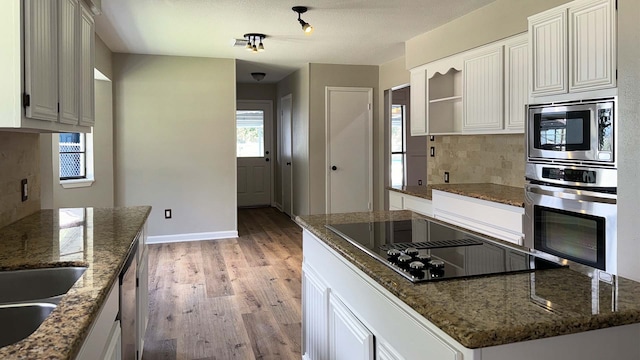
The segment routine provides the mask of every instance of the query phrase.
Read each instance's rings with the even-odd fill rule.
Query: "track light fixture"
[[[263,41],[266,37],[266,35],[258,33],[248,33],[243,35],[247,42],[245,49],[254,53],[261,52],[265,51]]]
[[[298,13],[298,21],[301,25],[304,32],[308,35],[312,33],[314,29],[310,24],[301,19],[301,14],[306,13],[308,9],[307,7],[301,6],[296,6],[291,9],[295,12]]]

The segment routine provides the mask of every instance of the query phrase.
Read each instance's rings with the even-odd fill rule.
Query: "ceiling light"
[[[263,34],[257,33],[248,33],[244,35],[244,39],[245,38],[247,42],[245,48],[245,49],[254,53],[261,52],[265,50],[264,46],[263,41],[267,36]]]
[[[310,24],[301,19],[301,14],[306,13],[308,9],[307,7],[301,6],[296,6],[291,9],[295,12],[298,13],[298,21],[301,25],[304,32],[304,33],[308,35],[312,33],[314,29]]]
[[[261,72],[252,72],[251,75],[256,81],[260,81],[264,79],[266,75],[265,73]]]

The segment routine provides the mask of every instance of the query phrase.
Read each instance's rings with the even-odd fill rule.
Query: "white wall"
[[[638,180],[640,176],[640,148],[639,144],[640,134],[640,89],[638,85],[640,81],[640,41],[637,36],[640,32],[640,2],[636,0],[618,0],[618,62],[619,108],[617,121],[618,129],[618,166],[619,170],[618,197],[618,273],[625,277],[640,281],[640,231],[638,231],[638,213],[640,213],[640,192],[638,188]]]
[[[231,59],[222,59],[122,54],[114,54],[113,69],[114,76],[115,166],[115,202],[116,206],[151,205],[153,209],[148,222],[150,236],[170,236],[164,240],[224,237],[234,236],[237,231],[236,196],[235,111],[236,104],[235,61]],[[164,219],[164,209],[173,209],[173,219]]]

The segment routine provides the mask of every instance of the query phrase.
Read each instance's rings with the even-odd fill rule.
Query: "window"
[[[93,138],[91,133],[63,133],[58,134],[59,146],[59,175],[60,183],[63,187],[67,188],[91,186],[93,182]]]
[[[406,105],[392,105],[391,114],[391,186],[404,186],[406,154],[405,129],[406,124],[405,117]]]
[[[237,157],[264,157],[264,112],[261,110],[237,110]]]
[[[86,139],[85,134],[79,133],[61,133],[59,136],[60,173],[60,180],[78,179],[82,179],[86,178]]]

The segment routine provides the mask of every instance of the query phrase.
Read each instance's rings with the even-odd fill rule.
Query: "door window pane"
[[[391,154],[391,186],[404,186],[403,178],[404,180],[404,154]]]
[[[237,157],[264,157],[264,112],[261,110],[237,110]]]

